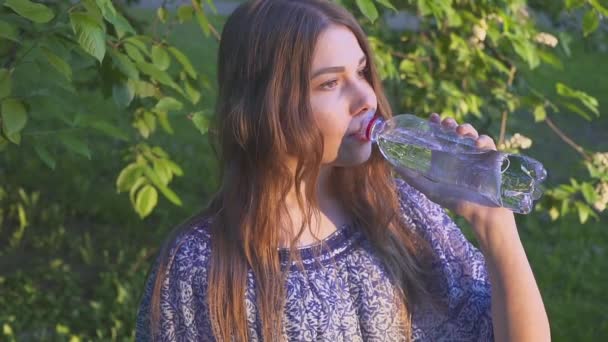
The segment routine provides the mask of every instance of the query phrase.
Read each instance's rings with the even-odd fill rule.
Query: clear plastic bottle
[[[384,157],[393,165],[413,171],[433,181],[455,189],[457,193],[466,199],[480,203],[508,208],[517,213],[526,214],[532,211],[533,201],[541,198],[542,192],[539,185],[546,179],[547,173],[541,163],[526,156],[491,150],[481,150],[476,148],[474,139],[457,135],[454,131],[446,131],[439,124],[408,114],[401,114],[387,120],[377,116],[368,118],[359,134],[361,139],[371,140],[377,144]]]

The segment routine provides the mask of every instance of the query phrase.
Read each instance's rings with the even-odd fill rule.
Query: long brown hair
[[[379,116],[388,117],[392,115],[374,64],[366,36],[352,15],[339,6],[324,0],[261,0],[247,2],[238,7],[228,19],[221,35],[218,76],[219,90],[216,108],[217,143],[222,177],[219,190],[201,216],[211,218],[212,253],[209,265],[207,298],[214,337],[220,341],[247,341],[248,337],[245,297],[248,269],[252,271],[255,278],[257,307],[261,321],[263,340],[278,341],[282,330],[285,274],[280,265],[279,255],[281,218],[286,212],[285,199],[293,184],[300,195],[300,184],[305,184],[304,199],[298,197],[298,202],[306,217],[300,229],[300,234],[318,212],[315,199],[316,180],[320,171],[323,143],[322,135],[313,120],[310,107],[309,84],[314,47],[319,36],[329,25],[343,25],[353,32],[368,60],[367,78],[377,95]],[[403,303],[402,314],[410,335],[409,315],[413,299],[425,294],[421,264],[424,243],[399,218],[399,204],[390,168],[375,147],[369,160],[360,166],[334,169],[330,177],[333,190],[375,248],[400,294],[398,300]],[[155,281],[152,302],[152,329],[156,332],[159,314],[160,289],[171,260],[167,241],[162,251]],[[298,158],[295,176],[280,157],[287,154]],[[193,229],[194,225],[185,225],[184,229]]]

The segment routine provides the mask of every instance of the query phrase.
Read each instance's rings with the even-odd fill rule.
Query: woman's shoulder
[[[187,223],[181,231],[171,243],[171,250],[169,255],[177,265],[187,266],[205,266],[211,254],[211,247],[212,243],[211,234],[211,228],[212,218],[200,218]]]

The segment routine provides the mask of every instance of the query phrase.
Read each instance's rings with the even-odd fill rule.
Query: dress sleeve
[[[483,254],[466,239],[459,228],[442,207],[431,201],[423,194],[401,179],[396,180],[404,220],[429,243],[433,253],[432,272],[434,280],[430,287],[430,293],[442,304],[443,310],[428,306],[414,312],[418,326],[417,334],[425,340],[453,340],[484,341],[493,340],[491,309],[491,288]]]
[[[207,233],[196,227],[176,240],[170,253],[173,259],[165,274],[165,279],[160,290],[160,305],[159,328],[155,333],[155,341],[213,341],[210,324],[208,318],[208,309],[206,295],[207,291],[207,265],[210,254],[210,239]],[[151,322],[151,298],[154,283],[158,269],[157,262],[147,280],[137,316],[136,325],[136,341],[152,341]]]

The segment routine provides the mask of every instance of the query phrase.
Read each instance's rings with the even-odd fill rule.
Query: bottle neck
[[[375,116],[370,122],[367,128],[366,133],[366,138],[372,142],[376,142],[380,132],[385,123],[385,119],[379,116]]]

